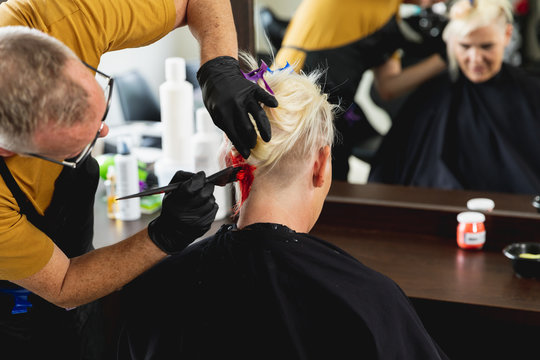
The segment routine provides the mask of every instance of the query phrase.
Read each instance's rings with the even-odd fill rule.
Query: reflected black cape
[[[309,235],[297,233],[283,226],[272,224],[255,224],[241,231],[226,225],[213,236],[193,244],[180,254],[168,258],[124,288],[122,303],[125,309],[125,319],[119,344],[119,359],[415,359],[446,359],[424,328],[406,296],[392,280],[366,267],[339,248]]]
[[[461,74],[455,83],[451,83],[446,73],[421,86],[409,99],[395,120],[394,124],[381,145],[369,177],[369,182],[378,182],[449,189],[464,189],[532,194],[540,192],[540,80],[504,63],[501,72],[485,83],[474,84]]]

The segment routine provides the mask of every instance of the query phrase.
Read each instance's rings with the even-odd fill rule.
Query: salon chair
[[[147,82],[137,70],[133,70],[126,73],[115,76],[115,86],[121,106],[125,121],[160,121],[161,116],[159,104],[152,92]]]
[[[121,74],[115,76],[115,90],[118,96],[124,117],[126,123],[137,121],[142,121],[159,122],[161,119],[160,107],[158,101],[152,92],[147,82],[138,70],[131,70],[131,71]],[[140,146],[161,148],[161,138],[153,136],[142,136]]]

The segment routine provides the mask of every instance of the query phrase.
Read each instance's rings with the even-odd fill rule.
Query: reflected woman
[[[450,21],[445,30],[443,37],[447,43],[450,68],[448,74],[444,74],[425,84],[412,95],[396,119],[392,128],[383,142],[369,177],[369,181],[450,189],[464,189],[532,194],[537,193],[540,187],[540,81],[522,70],[503,63],[503,55],[512,33],[512,8],[509,0],[459,0],[450,9]]]
[[[266,72],[262,67],[258,83],[273,92],[279,102],[279,108],[265,108],[272,127],[272,141],[267,143],[259,139],[248,160],[244,160],[230,145],[224,153],[227,162],[244,168],[239,182],[241,203],[237,225],[225,225],[214,235],[195,243],[180,254],[172,256],[124,288],[124,306],[126,315],[119,346],[119,359],[416,359],[447,359],[425,329],[406,296],[392,280],[368,268],[339,248],[308,234],[318,218],[331,183],[331,147],[334,136],[333,109],[316,83],[318,76],[297,74],[289,69]]]

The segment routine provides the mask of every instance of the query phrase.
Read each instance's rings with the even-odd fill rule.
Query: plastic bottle
[[[107,169],[106,179],[104,183],[106,191],[107,211],[107,216],[111,219],[115,219],[116,213],[116,184],[115,167],[110,165]]]
[[[139,186],[138,165],[136,157],[132,154],[131,154],[127,139],[123,138],[119,138],[117,148],[117,154],[114,158],[116,181],[116,196],[120,197],[139,192]],[[141,215],[140,202],[140,198],[132,198],[134,199],[121,200],[116,202],[116,219],[129,221],[139,219]]]
[[[485,215],[481,213],[468,211],[470,212],[462,212],[457,215],[457,219],[459,223],[457,227],[457,242],[458,246],[464,249],[480,249],[484,246],[486,239],[486,233],[484,223],[485,219]]]
[[[160,96],[161,118],[163,127],[162,140],[163,157],[155,162],[155,170],[160,186],[167,185],[177,170],[194,171],[194,163],[192,143],[193,131],[193,88],[192,84],[186,81],[186,71],[185,60],[182,58],[167,58],[165,62],[165,70],[166,80],[160,87],[159,92]]]
[[[220,170],[219,157],[219,152],[223,138],[223,133],[214,124],[206,108],[202,107],[196,110],[196,123],[197,131],[193,138],[193,150],[195,162],[195,167],[197,171],[203,170],[207,176],[212,174]],[[228,185],[224,187],[215,186],[214,196],[219,207],[218,213],[216,215],[216,219],[223,219],[229,214],[232,206],[231,195],[231,187]]]

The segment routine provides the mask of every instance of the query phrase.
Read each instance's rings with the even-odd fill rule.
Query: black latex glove
[[[277,100],[265,90],[258,85],[244,78],[236,59],[226,56],[221,56],[213,59],[202,65],[197,74],[197,78],[200,84],[204,103],[216,125],[225,132],[239,153],[245,158],[249,157],[251,149],[256,145],[257,135],[254,127],[249,118],[248,113],[252,115],[263,141],[269,141],[271,137],[271,128],[267,117],[259,102],[271,107],[277,107]]]
[[[406,54],[413,57],[422,58],[438,53],[446,62],[446,45],[442,38],[442,32],[447,23],[447,19],[443,16],[435,13],[430,9],[425,9],[418,15],[399,19],[394,15],[390,19],[383,27],[361,40],[358,44],[362,47],[361,51],[367,55],[364,65],[368,68],[381,65],[398,49],[404,50]]]
[[[210,183],[205,183],[205,175],[202,171],[195,174],[178,170],[172,179],[170,183],[183,182],[178,188],[166,194],[163,200],[161,214],[148,225],[148,233],[151,240],[162,250],[168,254],[173,254],[181,251],[199,237],[209,230],[218,210],[218,206],[213,195],[214,185]]]
[[[422,58],[432,54],[439,54],[446,62],[446,44],[442,38],[443,31],[448,22],[447,18],[434,12],[429,8],[422,10],[418,15],[414,15],[400,20],[399,25],[404,41],[402,45],[403,50],[408,54],[413,56]]]

